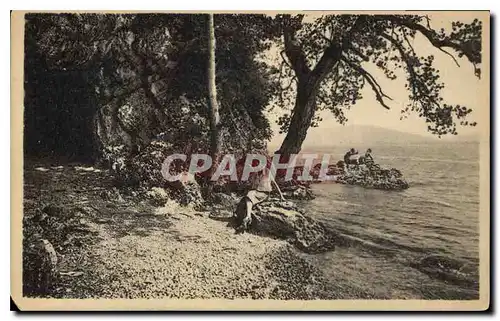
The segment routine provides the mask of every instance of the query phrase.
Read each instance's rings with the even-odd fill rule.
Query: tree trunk
[[[214,173],[219,161],[220,145],[220,123],[219,108],[217,99],[217,95],[215,69],[215,50],[216,44],[214,26],[214,18],[213,14],[209,14],[208,25],[209,40],[208,47],[209,56],[208,67],[208,83],[209,103],[210,113],[209,111],[210,129],[210,151],[212,159],[212,166],[209,179]]]
[[[287,162],[291,154],[296,154],[300,151],[315,113],[316,109],[316,99],[321,83],[325,78],[338,64],[341,58],[342,50],[341,44],[337,43],[331,43],[320,58],[315,67],[311,70],[308,65],[306,56],[299,43],[295,38],[295,30],[291,28],[284,28],[285,53],[293,69],[298,80],[296,100],[287,134],[278,152],[281,156],[280,158],[282,162]]]
[[[312,90],[307,86],[307,82],[299,82],[297,86],[297,95],[294,110],[286,136],[278,152],[282,157],[283,161],[287,160],[291,154],[296,154],[300,152],[302,144],[305,139],[315,113],[316,105],[316,101],[315,99],[317,86]]]

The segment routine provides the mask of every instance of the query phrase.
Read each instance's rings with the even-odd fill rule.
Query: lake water
[[[394,167],[400,169],[411,187],[406,191],[382,191],[338,184],[318,184],[313,186],[317,199],[304,204],[311,216],[325,222],[343,233],[395,250],[402,256],[418,259],[424,255],[442,255],[474,264],[478,263],[479,239],[479,143],[455,143],[451,144],[433,143],[434,144],[403,146],[371,146],[375,161],[385,167]],[[349,147],[336,147],[328,150],[315,150],[315,152],[330,153],[340,160]],[[362,154],[365,146],[355,146]]]

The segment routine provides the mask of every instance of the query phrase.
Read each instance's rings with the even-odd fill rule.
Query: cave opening
[[[91,163],[97,160],[97,143],[95,139],[93,118],[97,109],[98,103],[95,90],[91,80],[93,75],[92,70],[83,70],[49,69],[35,52],[27,51],[25,56],[24,103],[24,146],[25,158],[55,159],[62,161]]]

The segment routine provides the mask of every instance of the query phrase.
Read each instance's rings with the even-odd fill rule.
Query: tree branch
[[[310,84],[318,84],[324,77],[341,58],[342,51],[342,47],[337,43],[331,43],[329,47],[325,51],[318,62],[314,68],[311,72],[311,79]]]
[[[300,45],[295,38],[295,34],[296,30],[287,23],[289,23],[290,15],[285,15],[289,19],[285,20],[286,24],[283,29],[284,42],[285,46],[285,53],[289,60],[292,68],[295,72],[298,78],[300,79],[309,74],[311,70],[310,69],[307,63],[306,55]]]
[[[435,31],[424,26],[409,20],[393,15],[387,16],[373,16],[377,18],[375,19],[388,20],[397,24],[417,31],[427,38],[430,43],[435,47],[447,54],[451,56],[451,54],[445,51],[443,48],[450,48],[460,53],[463,53],[474,66],[476,63],[480,62],[472,51],[467,49],[461,44],[453,41],[447,37],[440,39]]]
[[[408,45],[413,54],[416,55],[415,51],[408,38],[404,29],[402,30],[403,36],[403,37]]]
[[[362,60],[367,62],[369,61],[369,57],[365,55],[358,49],[352,46],[351,45],[350,49],[353,53],[360,57]]]
[[[291,87],[295,80],[295,82],[298,82],[298,80],[296,76],[293,76],[292,79],[291,78],[289,85],[284,88],[282,88],[282,91],[286,91],[287,90]]]
[[[358,27],[365,21],[365,16],[359,15],[352,26],[343,38],[341,43],[334,42],[330,42],[330,45],[326,49],[323,54],[314,68],[311,72],[311,83],[317,84],[321,81],[323,77],[327,75],[332,68],[341,58],[343,51],[351,48],[351,39],[355,32],[358,31]]]
[[[287,58],[283,55],[285,52],[284,50],[280,52],[280,56],[281,56],[283,60],[281,61],[289,67],[289,68],[293,70],[294,69],[289,63],[287,60]]]
[[[442,48],[438,48],[438,49],[452,58],[457,66],[460,67],[460,65],[456,59],[453,55]]]
[[[424,18],[426,19],[427,27],[428,29],[432,29],[430,25],[430,19],[428,15],[427,14]]]
[[[409,61],[409,57],[406,54],[403,47],[400,42],[388,35],[382,32],[381,36],[387,40],[393,45],[394,45],[399,52],[402,59],[405,63],[407,65],[408,73],[410,74],[410,78],[414,80],[416,82],[418,82],[417,76],[415,71]],[[414,96],[416,93],[415,88],[412,85],[412,89]]]
[[[439,106],[439,105],[435,100],[430,98],[429,91],[428,87],[421,81],[419,79],[412,65],[408,56],[405,52],[403,47],[399,41],[395,39],[384,33],[382,33],[381,36],[386,39],[393,44],[400,53],[402,59],[405,63],[407,67],[410,78],[412,81],[409,82],[409,84],[412,89],[413,94],[416,98],[417,94],[415,84],[419,85],[418,89],[423,92],[424,95],[428,96],[431,102],[436,105]]]
[[[360,66],[357,65],[353,63],[344,56],[342,56],[341,60],[346,63],[352,68],[363,76],[365,80],[369,83],[373,90],[376,96],[377,101],[385,108],[389,110],[390,110],[390,108],[384,101],[384,97],[390,100],[392,100],[392,98],[385,94],[382,90],[380,85],[378,84],[373,76]]]

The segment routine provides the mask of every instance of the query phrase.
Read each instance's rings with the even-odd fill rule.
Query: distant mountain
[[[363,125],[347,125],[345,126],[338,126],[331,128],[313,128],[309,130],[307,138],[303,146],[304,148],[313,147],[323,147],[337,145],[366,146],[389,145],[396,145],[413,144],[435,142],[439,141],[436,137],[414,134],[375,126]]]
[[[460,143],[467,143],[478,142],[482,139],[479,133],[474,133],[476,134],[470,134],[453,136],[443,137],[442,140],[443,142]]]
[[[444,143],[448,144],[453,143],[460,143],[479,142],[480,139],[478,134],[464,134],[455,136],[451,135],[443,136],[442,138],[426,133],[422,135],[374,126],[366,125],[352,125],[340,126],[325,128],[310,128],[308,132],[307,137],[302,147],[302,151],[314,148],[321,148],[339,146],[353,147],[359,149],[384,145],[409,145],[435,143],[437,144]],[[279,144],[283,141],[284,136],[282,135],[273,138],[269,145],[269,150],[273,151],[279,148]]]

